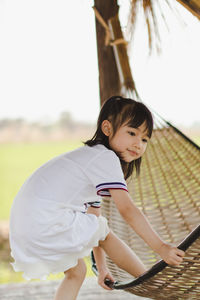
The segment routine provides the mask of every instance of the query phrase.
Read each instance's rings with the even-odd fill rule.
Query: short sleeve
[[[110,196],[109,189],[121,189],[127,191],[127,187],[123,172],[121,166],[120,161],[116,154],[111,150],[107,150],[98,154],[88,165],[86,171],[87,175],[92,183],[95,187],[96,189],[97,195],[102,196]]]

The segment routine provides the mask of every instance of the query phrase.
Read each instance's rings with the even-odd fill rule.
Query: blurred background
[[[8,240],[9,228],[9,216],[12,202],[18,190],[28,176],[43,163],[62,152],[69,151],[79,146],[94,133],[100,106],[96,41],[95,24],[95,17],[92,7],[94,3],[88,0],[77,0],[68,2],[63,0],[37,0],[33,1],[21,0],[0,0],[0,99],[1,103],[0,116],[0,283],[23,281],[22,276],[13,272],[10,265],[11,260]],[[149,54],[148,39],[144,19],[138,18],[133,38],[129,46],[130,63],[138,92],[145,103],[168,121],[176,126],[197,143],[200,144],[200,129],[199,106],[200,98],[199,79],[200,61],[199,57],[200,49],[200,22],[193,15],[175,0],[168,0],[170,6],[165,5],[161,0],[167,26],[163,25],[163,20],[158,20],[160,32],[160,41],[161,49],[159,53],[153,49]],[[129,7],[129,0],[117,1],[120,6],[119,15],[123,31],[125,32]]]

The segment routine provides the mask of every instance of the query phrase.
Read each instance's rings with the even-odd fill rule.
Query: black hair
[[[153,118],[151,113],[149,109],[142,103],[129,98],[125,98],[120,96],[113,96],[104,102],[99,115],[97,123],[97,129],[94,135],[91,139],[84,142],[85,145],[92,146],[99,144],[103,144],[107,148],[112,150],[109,145],[109,141],[108,137],[102,132],[101,125],[104,120],[108,120],[111,122],[114,136],[118,129],[124,124],[131,127],[136,128],[140,127],[145,121],[148,138],[151,138],[152,133],[153,129]],[[129,163],[122,160],[118,153],[115,153],[119,156],[123,172],[126,179],[132,175],[135,168],[136,170],[136,174],[139,175],[142,158],[141,157]]]

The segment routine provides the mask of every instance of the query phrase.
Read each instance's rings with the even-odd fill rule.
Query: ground
[[[12,284],[0,285],[0,299],[7,300],[53,300],[53,296],[57,288],[59,281],[42,281],[40,282],[31,282],[16,284]],[[77,300],[143,300],[149,300],[146,298],[142,298],[126,292],[117,290],[109,291],[105,290],[98,285],[95,277],[88,277],[85,281],[78,296]]]

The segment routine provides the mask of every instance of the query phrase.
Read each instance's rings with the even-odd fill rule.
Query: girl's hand
[[[184,251],[181,250],[176,247],[173,246],[166,243],[165,243],[160,247],[159,252],[159,253],[162,258],[166,263],[170,265],[177,266],[183,261],[183,258],[185,254]]]
[[[98,284],[105,289],[110,290],[112,290],[112,288],[108,287],[105,283],[105,281],[104,283],[105,279],[108,279],[113,282],[115,281],[111,274],[110,273],[107,268],[105,269],[104,269],[99,272],[98,279]]]

